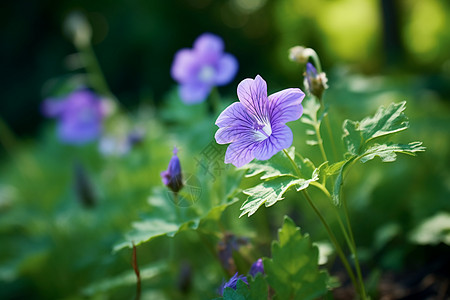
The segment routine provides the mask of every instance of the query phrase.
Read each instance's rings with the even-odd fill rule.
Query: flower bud
[[[87,46],[90,42],[92,35],[92,30],[86,18],[82,13],[78,12],[73,12],[68,15],[65,21],[64,28],[66,32],[72,40],[74,44],[78,47],[82,47]]]
[[[240,275],[237,273],[235,273],[233,277],[227,282],[222,284],[222,285],[219,290],[220,295],[224,296],[223,295],[223,291],[224,293],[225,288],[229,287],[236,290],[238,280],[241,280],[248,285],[248,283],[247,279],[244,275]]]
[[[264,269],[263,262],[261,258],[259,258],[251,267],[249,273],[253,278],[254,276],[255,278],[256,274],[260,273],[264,274]]]
[[[303,64],[307,62],[308,60],[308,56],[305,56],[304,53],[305,47],[300,46],[296,46],[289,49],[289,59],[294,62],[297,62]]]
[[[161,172],[161,174],[162,182],[171,190],[175,193],[177,193],[181,190],[183,186],[181,170],[181,167],[179,159],[177,155],[178,149],[174,146],[173,155],[169,163],[168,168],[166,171]]]
[[[313,55],[315,55],[315,51],[314,50],[310,48],[306,48],[302,46],[295,46],[289,49],[289,58],[291,61],[303,64],[307,63],[308,59]]]
[[[324,90],[328,88],[327,82],[328,80],[325,73],[324,72],[320,73],[318,73],[316,69],[311,63],[307,63],[306,65],[306,69],[304,81],[304,86],[307,91],[311,94],[315,95],[317,98],[321,99]]]

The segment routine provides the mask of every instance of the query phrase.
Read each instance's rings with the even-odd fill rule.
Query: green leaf
[[[427,219],[421,224],[416,228],[413,231],[410,235],[409,238],[412,242],[423,245],[436,245],[442,242],[450,246],[450,213],[446,212],[441,212]]]
[[[335,181],[333,190],[332,195],[333,204],[337,206],[340,205],[340,193],[341,187],[343,183],[343,177],[345,168],[349,165],[354,161],[356,157],[354,156],[349,159],[350,160],[344,161],[344,163],[343,164],[339,163],[341,166],[337,174]]]
[[[285,217],[283,226],[279,232],[279,241],[272,242],[272,259],[264,258],[264,267],[267,277],[267,281],[276,293],[276,299],[303,299],[301,300],[316,299],[327,292],[327,284],[329,277],[325,271],[319,271],[318,262],[319,255],[317,247],[312,244],[308,235],[302,235],[299,229],[290,218]]]
[[[104,294],[108,291],[118,288],[126,286],[131,286],[136,285],[137,278],[135,272],[131,270],[117,276],[109,278],[92,284],[82,290],[82,294],[86,296],[92,296],[99,293]],[[164,261],[158,262],[140,269],[140,277],[142,281],[147,280],[154,278],[160,274],[168,269],[168,264]]]
[[[164,188],[157,188],[149,199],[149,204],[152,210],[143,220],[133,223],[133,228],[125,237],[125,241],[119,243],[114,247],[114,251],[118,251],[123,248],[127,247],[131,248],[133,244],[138,245],[151,240],[159,236],[166,235],[172,237],[179,231],[190,229],[196,229],[202,226],[203,223],[210,219],[218,219],[223,211],[230,205],[236,202],[239,199],[235,198],[216,206],[206,205],[200,202],[205,200],[202,198],[194,205],[190,207],[178,207],[171,201],[172,193]]]
[[[408,120],[406,116],[403,112],[406,107],[406,103],[404,100],[403,102],[390,104],[387,108],[380,107],[373,117],[368,117],[359,122],[345,120],[343,126],[344,132],[344,136],[343,138],[349,152],[354,155],[360,155],[365,149],[366,144],[373,139],[398,132],[407,129],[409,126]]]
[[[224,291],[223,299],[228,300],[255,300],[268,299],[268,288],[267,284],[262,275],[259,272],[256,277],[249,280],[249,285],[245,284],[242,280],[238,280],[237,285],[235,290],[231,288],[226,288]]]
[[[242,212],[240,216],[241,217],[246,214],[250,216],[255,213],[260,206],[264,204],[267,207],[271,206],[277,202],[284,199],[283,195],[293,186],[296,186],[298,191],[307,188],[312,181],[318,181],[318,172],[314,172],[311,179],[297,179],[288,176],[278,177],[274,179],[265,181],[254,187],[244,190],[243,193],[249,196],[241,207]]]
[[[243,168],[248,169],[246,177],[251,177],[259,174],[263,175],[259,178],[263,180],[283,176],[294,176],[292,165],[283,150],[275,154],[271,159],[264,161],[260,161],[256,160],[244,166]],[[290,147],[287,151],[290,157],[293,158],[295,157],[295,147]]]
[[[376,144],[371,147],[364,152],[361,156],[360,161],[364,163],[372,159],[376,156],[379,156],[383,162],[390,162],[395,161],[397,156],[396,153],[402,153],[411,155],[415,155],[416,152],[420,152],[425,151],[426,148],[422,146],[422,142],[412,142],[408,144]]]

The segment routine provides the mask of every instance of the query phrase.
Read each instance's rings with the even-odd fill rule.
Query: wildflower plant
[[[304,65],[306,61],[304,55],[313,60],[317,67],[307,61],[304,82],[305,88],[310,96],[303,102],[303,111],[300,103],[304,94],[299,90],[291,97],[274,97],[286,101],[275,101],[265,98],[265,83],[258,76],[254,82],[246,78],[238,88],[238,96],[242,103],[233,103],[219,117],[215,123],[220,127],[215,136],[218,143],[232,143],[225,156],[225,163],[230,163],[247,170],[247,177],[259,176],[260,183],[243,191],[248,197],[241,207],[242,215],[252,216],[262,205],[269,207],[283,199],[286,192],[292,188],[301,193],[321,221],[357,292],[360,299],[369,299],[361,270],[346,201],[340,192],[351,166],[358,161],[364,163],[378,156],[384,162],[396,161],[397,153],[413,155],[425,150],[420,141],[407,144],[400,144],[389,142],[382,138],[407,129],[409,124],[404,112],[407,102],[394,103],[386,107],[380,107],[374,116],[358,121],[345,120],[343,124],[343,138],[346,154],[340,157],[333,138],[336,133],[332,132],[328,117],[328,111],[323,102],[324,91],[328,88],[326,74],[322,72],[318,56],[314,50],[309,48],[299,47],[290,51],[291,59]],[[291,281],[304,284],[311,281],[299,276],[312,270],[306,267],[294,269],[296,258],[301,252],[300,244],[305,242],[299,234],[296,238],[292,230],[296,230],[292,221],[288,219],[280,234],[280,244],[272,244],[273,260],[263,260],[267,283],[274,289],[278,299],[313,299],[325,293],[326,287],[330,282],[325,273],[313,279],[314,285],[307,290],[313,294],[308,295],[295,288]],[[304,157],[292,147],[292,135],[290,130],[285,128],[284,134],[278,135],[274,128],[285,126],[284,122],[297,120],[304,111],[300,120],[310,127],[307,132],[311,139],[307,141],[309,145],[318,147],[323,160],[314,162],[310,159]],[[308,192],[309,187],[318,188],[329,201],[334,211],[340,232],[345,238],[345,243],[351,253],[351,261],[338,241],[335,231]],[[299,244],[297,250],[283,252],[283,245],[295,244],[296,239]],[[317,249],[315,254],[305,260],[317,266]],[[323,139],[321,132],[324,123],[330,140]],[[333,158],[327,153],[326,149],[333,149]],[[324,147],[324,142],[333,143],[329,148]],[[292,232],[293,236],[283,236],[287,232]],[[277,141],[272,143],[271,136]]]
[[[317,244],[316,231],[310,235],[297,226],[311,219],[307,211],[292,211],[308,205],[327,235],[334,250],[330,255],[340,260],[354,288],[357,299],[368,299],[370,293],[367,289],[358,251],[359,236],[354,234],[355,215],[350,216],[350,204],[342,191],[356,163],[361,165],[378,157],[384,162],[394,162],[399,153],[414,155],[425,150],[421,142],[398,143],[389,138],[410,127],[405,113],[406,101],[380,107],[373,115],[358,121],[346,119],[340,128],[333,126],[338,118],[327,97],[334,87],[321,67],[319,57],[313,49],[299,46],[291,49],[288,57],[299,65],[298,82],[303,82],[303,87],[287,87],[271,94],[267,90],[273,86],[259,75],[242,80],[230,105],[213,116],[206,114],[206,104],[185,106],[179,104],[179,97],[186,104],[203,102],[219,86],[229,83],[237,73],[237,59],[224,51],[224,42],[220,37],[207,33],[197,38],[192,49],[182,49],[175,56],[171,71],[173,77],[179,84],[178,97],[171,94],[166,100],[174,100],[177,109],[146,114],[139,130],[131,125],[130,115],[117,111],[105,119],[107,112],[98,94],[115,101],[96,60],[90,42],[92,33],[86,19],[79,15],[72,15],[67,25],[87,72],[85,84],[94,90],[76,90],[63,99],[45,101],[42,108],[46,115],[57,119],[58,135],[63,142],[80,145],[98,139],[100,152],[95,147],[61,148],[39,147],[38,152],[13,161],[4,174],[13,173],[17,180],[10,185],[3,175],[0,187],[0,211],[12,211],[0,225],[2,231],[15,236],[18,223],[25,229],[17,240],[28,252],[16,253],[16,243],[6,244],[7,255],[13,254],[17,264],[0,268],[0,279],[25,272],[39,286],[45,273],[48,286],[69,285],[71,290],[81,290],[81,295],[69,295],[62,289],[50,289],[53,297],[105,297],[128,298],[136,292],[136,298],[173,299],[306,299],[329,298],[330,291],[341,284],[318,261],[324,256]],[[43,205],[39,214],[29,218],[29,203],[36,203],[35,194],[42,195]],[[411,238],[421,243],[431,243],[424,236],[432,222],[414,232]],[[64,160],[72,162],[74,158],[81,163],[63,177],[59,169]],[[52,196],[72,194],[73,202],[57,202]],[[71,275],[70,266],[75,275],[61,282],[60,273]],[[25,213],[18,210],[20,201],[27,204]],[[444,240],[437,231],[432,242]],[[447,215],[441,214],[436,222],[442,224]],[[272,236],[274,226],[280,227],[277,236]],[[171,147],[175,144],[184,150],[180,153]],[[124,110],[116,100],[117,110]],[[64,181],[71,183],[71,188],[65,187]],[[99,274],[113,274],[99,279]],[[29,246],[37,240],[37,247]]]

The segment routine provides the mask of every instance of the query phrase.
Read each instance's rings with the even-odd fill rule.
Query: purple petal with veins
[[[237,92],[240,102],[235,102],[228,107],[221,113],[215,123],[219,128],[215,135],[217,143],[222,144],[231,143],[225,155],[225,163],[231,163],[237,167],[241,167],[256,158],[260,160],[266,160],[271,158],[275,154],[283,149],[290,147],[293,141],[293,134],[289,127],[284,123],[297,120],[302,115],[303,109],[301,103],[305,95],[300,89],[295,88],[287,89],[271,95],[267,98],[267,84],[261,76],[257,75],[255,79],[245,79],[238,85]]]

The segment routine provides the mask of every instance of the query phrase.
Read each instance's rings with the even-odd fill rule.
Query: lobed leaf
[[[256,186],[243,191],[243,193],[249,196],[240,208],[242,212],[240,216],[241,217],[247,213],[249,217],[257,211],[260,206],[264,205],[267,207],[274,205],[276,202],[284,199],[283,195],[293,186],[296,186],[297,191],[307,188],[312,181],[318,181],[318,172],[314,172],[311,179],[297,179],[293,177],[286,176],[280,177],[270,180],[264,181]]]
[[[268,179],[283,176],[294,176],[291,163],[282,150],[276,154],[269,160],[263,161],[254,160],[254,161],[244,166],[243,168],[247,169],[246,177],[250,177],[255,176],[261,174],[260,180]],[[290,157],[295,157],[295,147],[290,147],[287,151]]]
[[[359,122],[349,120],[345,120],[343,126],[344,134],[343,138],[348,150],[351,155],[360,155],[365,149],[367,143],[373,139],[398,132],[407,129],[409,126],[408,120],[406,116],[403,112],[406,107],[406,101],[391,104],[386,108],[380,107],[373,117],[368,117]]]
[[[268,282],[275,292],[275,299],[303,299],[301,300],[316,299],[327,292],[327,284],[329,280],[328,274],[324,271],[319,270],[318,263],[319,254],[318,249],[310,240],[308,235],[303,236],[298,228],[290,218],[285,217],[283,226],[279,232],[279,241],[272,242],[272,259],[264,258],[264,267]]]
[[[379,156],[383,162],[390,162],[395,161],[397,156],[396,153],[402,153],[411,155],[415,155],[416,152],[420,152],[425,151],[426,148],[422,146],[422,142],[412,142],[408,144],[376,144],[371,147],[364,152],[361,156],[360,161],[364,163],[374,158],[375,156]]]

